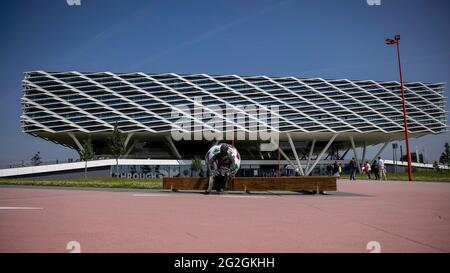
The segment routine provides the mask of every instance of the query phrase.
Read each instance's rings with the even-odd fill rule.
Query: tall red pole
[[[404,87],[402,75],[402,70],[400,58],[400,54],[399,39],[396,41],[398,57],[398,61],[400,77],[401,89],[402,100],[403,114],[404,121],[405,135],[406,149],[406,153],[408,165],[408,171],[409,181],[412,181],[412,172],[411,161],[410,150],[408,134],[407,119],[404,91]]]

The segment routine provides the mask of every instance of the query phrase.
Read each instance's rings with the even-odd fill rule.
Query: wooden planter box
[[[228,190],[233,191],[273,191],[277,190],[284,191],[337,191],[336,177],[328,176],[293,176],[291,177],[236,177],[229,182]],[[206,190],[208,186],[208,182],[206,177],[163,177],[163,189],[182,190]],[[217,185],[215,181],[213,189],[216,189]]]

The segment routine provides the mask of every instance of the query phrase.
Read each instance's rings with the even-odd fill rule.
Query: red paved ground
[[[29,188],[0,187],[0,207],[39,207],[41,210],[10,210],[0,209],[0,252],[68,252],[65,245],[70,241],[80,241],[82,252],[368,252],[366,246],[369,241],[379,241],[382,252],[450,252],[450,183],[371,182],[363,181],[354,182],[340,181],[338,185],[339,194],[325,196],[307,195],[251,195],[244,197],[229,194],[225,196],[184,193],[126,192]]]

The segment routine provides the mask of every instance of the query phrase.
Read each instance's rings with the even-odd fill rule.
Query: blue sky
[[[77,157],[74,151],[21,132],[19,117],[20,113],[21,81],[24,71],[36,70],[59,71],[67,70],[129,72],[133,71],[191,73],[285,76],[386,80],[399,80],[395,49],[384,44],[385,39],[400,32],[404,81],[450,82],[450,38],[448,33],[450,1],[381,0],[381,6],[369,6],[365,0],[272,1],[268,0],[179,1],[111,0],[81,0],[81,6],[69,6],[65,0],[16,0],[0,2],[0,125],[0,163],[5,164],[12,161],[29,160],[35,152],[40,151],[44,160],[62,159]],[[412,140],[411,148],[425,149],[430,161],[437,159],[445,142],[450,140],[449,133]],[[384,157],[392,158],[390,149],[384,152]]]

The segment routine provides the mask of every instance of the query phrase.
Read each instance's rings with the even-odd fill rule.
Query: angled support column
[[[124,155],[125,159],[127,157],[135,146],[136,144],[136,140],[134,141],[133,142]]]
[[[362,161],[361,162],[362,166],[364,166],[366,159],[366,143],[364,140],[363,147]]]
[[[245,150],[251,155],[252,159],[257,159],[257,157],[251,152],[250,148],[246,148]]]
[[[256,145],[256,148],[258,153],[258,157],[262,158],[260,159],[263,160],[264,160],[264,157],[261,151],[260,146],[261,145]]]
[[[338,135],[339,134],[334,134],[332,138],[329,141],[322,151],[318,156],[312,165],[308,170],[306,173],[306,177],[307,176],[309,175],[320,160],[323,155],[328,149],[333,142],[334,140]]]
[[[303,152],[302,151],[302,155],[300,159],[301,160],[307,160],[307,158],[308,154],[307,154]]]
[[[384,144],[381,148],[373,158],[371,162],[371,163],[375,160],[376,160],[379,155],[385,150],[390,142],[390,138],[388,141],[384,143]]]
[[[313,142],[312,142],[310,150],[308,159],[307,163],[305,167],[305,173],[308,169],[310,164],[311,159],[314,149],[316,141],[316,139],[313,139]]]
[[[355,163],[358,168],[358,172],[361,173],[362,173],[361,167],[359,161],[357,153],[355,144],[353,136],[350,136],[350,140],[354,156],[355,160]]]
[[[131,138],[134,134],[134,132],[130,132],[132,133],[128,133],[124,143],[124,147],[126,148]]]
[[[273,146],[278,148],[280,153],[285,159],[285,160],[289,162],[289,163],[292,167],[296,168],[296,166],[289,158],[279,146],[279,142],[278,144],[273,141],[271,143]]]
[[[83,151],[84,150],[82,146],[76,137],[72,132],[68,132],[68,134],[73,140],[79,149],[79,151]]]
[[[280,153],[289,163],[289,164],[295,168],[297,167],[287,156],[280,147]]]
[[[287,136],[292,150],[298,166],[299,171],[302,176],[304,175],[303,168],[299,159],[297,152],[295,148],[295,146],[289,133],[287,133]]]
[[[174,143],[173,142],[171,137],[169,136],[164,137],[166,138],[166,139],[169,143],[169,145],[173,153],[174,153],[177,158],[178,159],[182,159],[182,158]]]
[[[339,159],[339,160],[343,160],[348,152],[351,148],[350,147],[346,149],[346,150]]]

